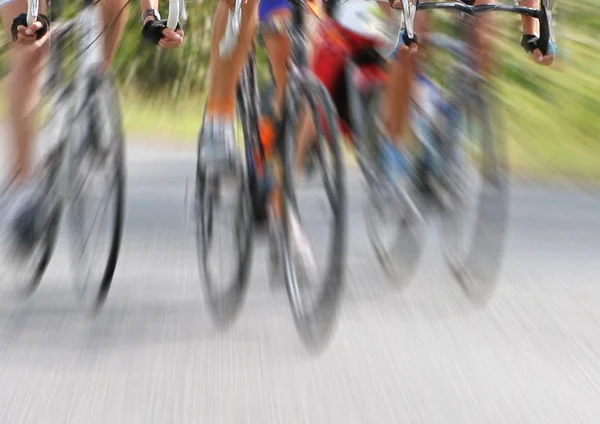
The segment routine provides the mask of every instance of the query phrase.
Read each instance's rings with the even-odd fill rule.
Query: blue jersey
[[[260,0],[259,7],[259,16],[260,22],[266,21],[273,12],[277,10],[290,9],[291,7],[290,3],[286,0]]]

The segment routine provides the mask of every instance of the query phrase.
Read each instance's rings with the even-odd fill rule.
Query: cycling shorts
[[[290,3],[286,0],[260,0],[259,7],[259,19],[261,23],[267,21],[272,13],[278,10],[286,10],[291,8]]]

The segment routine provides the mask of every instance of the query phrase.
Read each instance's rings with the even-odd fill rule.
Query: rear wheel
[[[266,224],[268,216],[268,209],[267,205],[271,182],[264,163],[264,156],[258,143],[253,143],[254,156],[249,162],[249,186],[252,202],[254,219],[257,224]],[[273,117],[272,103],[275,90],[275,85],[270,85],[260,94],[260,114],[250,110],[248,112],[248,122],[255,128],[257,128],[256,124],[265,116]],[[260,142],[260,134],[257,129],[256,133],[257,141]],[[257,103],[252,102],[253,106]]]

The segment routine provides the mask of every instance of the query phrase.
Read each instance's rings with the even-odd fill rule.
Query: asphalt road
[[[258,242],[250,291],[239,321],[225,334],[215,330],[205,307],[196,262],[192,225],[184,209],[186,181],[193,176],[193,157],[189,153],[136,148],[129,151],[129,179],[126,227],[122,252],[113,287],[104,311],[94,320],[88,318],[77,306],[70,283],[65,239],[61,239],[53,262],[38,292],[26,302],[17,302],[8,287],[0,295],[0,423],[259,423],[477,423],[600,423],[600,264],[600,195],[569,187],[518,186],[513,190],[510,233],[502,278],[494,296],[484,309],[468,303],[441,261],[434,232],[417,276],[407,287],[390,282],[379,269],[367,240],[360,206],[360,184],[356,173],[351,174],[351,229],[348,286],[336,332],[327,349],[319,356],[308,355],[297,337],[284,293],[270,291],[266,275],[264,240]]]

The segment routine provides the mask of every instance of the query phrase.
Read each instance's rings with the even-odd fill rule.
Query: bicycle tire
[[[247,167],[237,177],[239,184],[239,192],[236,196],[239,201],[236,213],[236,223],[240,227],[236,228],[237,262],[233,267],[232,280],[228,282],[229,290],[219,290],[217,282],[209,268],[209,252],[213,238],[216,191],[221,183],[219,177],[209,177],[201,166],[200,145],[198,143],[198,157],[196,169],[196,185],[195,194],[197,254],[200,273],[204,283],[204,290],[211,316],[216,325],[223,329],[230,327],[242,309],[247,291],[253,254],[254,208],[250,182],[254,176],[251,167],[251,148],[244,149]],[[252,143],[256,143],[258,135],[255,103],[254,77],[254,61],[250,60],[245,69],[238,88],[238,109],[242,122],[242,133],[247,147]]]
[[[43,252],[40,260],[35,268],[33,276],[24,288],[24,296],[29,297],[36,291],[39,286],[53,255],[58,237],[58,231],[60,226],[61,212],[60,207],[58,207],[55,212],[52,213],[43,237],[41,242],[43,246]]]
[[[283,245],[282,254],[287,294],[296,327],[305,346],[311,350],[318,350],[323,348],[330,337],[335,323],[345,282],[347,241],[347,201],[345,167],[342,146],[342,139],[335,107],[332,100],[324,86],[315,80],[308,79],[304,85],[304,93],[312,110],[318,109],[323,112],[315,114],[316,134],[329,134],[328,140],[318,137],[321,151],[326,147],[333,156],[334,165],[333,178],[335,196],[328,196],[334,216],[333,231],[330,243],[331,249],[328,260],[328,268],[319,294],[311,307],[306,308],[298,284],[295,266],[292,254],[292,241],[290,228],[292,216],[297,210],[294,177],[294,144],[296,119],[287,119],[284,133],[283,164],[283,186],[284,190],[283,215]],[[294,107],[288,107],[286,112],[295,117]],[[319,161],[320,168],[324,166],[323,162]],[[293,105],[292,100],[287,105]],[[327,142],[327,147],[322,144]]]
[[[42,226],[41,233],[32,250],[32,257],[40,248],[38,257],[28,258],[29,264],[25,267],[32,267],[30,274],[19,283],[19,290],[24,297],[30,297],[38,288],[49,264],[53,255],[57,240],[63,208],[60,202],[46,204],[45,200],[51,198],[56,195],[54,188],[57,176],[60,171],[64,140],[64,133],[57,145],[57,148],[48,154],[43,163],[38,169],[42,171],[43,186],[46,194],[39,199],[39,204],[33,205],[29,210],[24,212],[20,219],[25,221],[21,227],[26,228],[34,222],[38,222],[42,219]],[[40,217],[40,211],[44,208],[49,208],[52,212],[46,216]],[[44,126],[52,125],[53,119],[49,118]]]
[[[87,84],[89,92],[86,109],[86,141],[82,143],[72,140],[71,145],[73,181],[77,181],[70,203],[68,218],[71,229],[71,243],[74,266],[76,290],[80,300],[86,306],[90,305],[92,312],[98,312],[105,303],[113,280],[120,252],[124,222],[125,194],[125,160],[124,135],[119,96],[115,88],[116,84],[112,76],[106,74],[102,76],[96,75],[90,76]],[[82,261],[83,251],[90,243],[89,234],[81,247],[80,227],[81,210],[86,202],[82,197],[87,190],[80,183],[81,174],[88,171],[82,169],[86,162],[80,160],[82,152],[77,149],[86,146],[83,151],[95,160],[99,169],[106,170],[109,181],[109,189],[114,197],[114,206],[110,213],[112,223],[108,231],[107,256],[105,260],[99,259],[95,254],[93,260],[102,264],[97,288],[90,293],[86,293],[87,281],[82,281],[83,267]],[[87,270],[85,280],[90,276]],[[97,221],[95,216],[92,225]],[[89,144],[92,140],[94,144]]]
[[[0,241],[2,252],[0,252],[0,272],[0,281],[7,277],[15,283],[18,295],[27,298],[31,296],[39,286],[52,257],[58,236],[58,228],[60,220],[60,208],[56,208],[48,217],[48,219],[44,224],[44,228],[38,238],[27,253],[23,252],[14,257],[11,251],[15,248],[11,244],[5,245],[4,240]],[[31,210],[23,211],[19,219],[29,223],[34,222],[36,211],[36,207],[32,207]]]
[[[358,153],[358,161],[366,186],[364,210],[365,222],[370,242],[379,263],[389,279],[404,285],[411,281],[420,263],[425,245],[425,226],[423,221],[407,218],[411,210],[401,207],[393,207],[395,202],[385,197],[382,184],[387,178],[381,161],[384,147],[381,142],[385,136],[382,127],[383,123],[378,121],[380,104],[381,88],[374,88],[354,98],[358,103],[351,105],[355,111],[353,116]],[[424,208],[423,196],[416,185],[410,184],[410,198],[416,202],[419,208]],[[392,229],[385,225],[384,220],[391,220]],[[384,239],[391,235],[390,240],[384,242]]]
[[[440,219],[443,251],[445,260],[466,296],[474,302],[485,302],[493,292],[497,282],[501,268],[507,232],[509,209],[509,185],[506,173],[508,168],[502,128],[502,121],[499,108],[493,108],[497,101],[486,84],[481,83],[470,98],[471,107],[461,106],[467,125],[471,126],[470,130],[479,123],[481,136],[471,135],[480,146],[482,157],[479,171],[482,175],[481,187],[476,195],[472,218],[475,224],[470,232],[465,223],[469,216],[466,183],[466,171],[459,161],[458,155],[463,149],[448,153],[454,162],[449,176],[460,186],[452,191],[453,207],[442,209]],[[454,126],[454,130],[446,133],[452,137],[451,146],[458,147],[456,140],[460,129]]]

